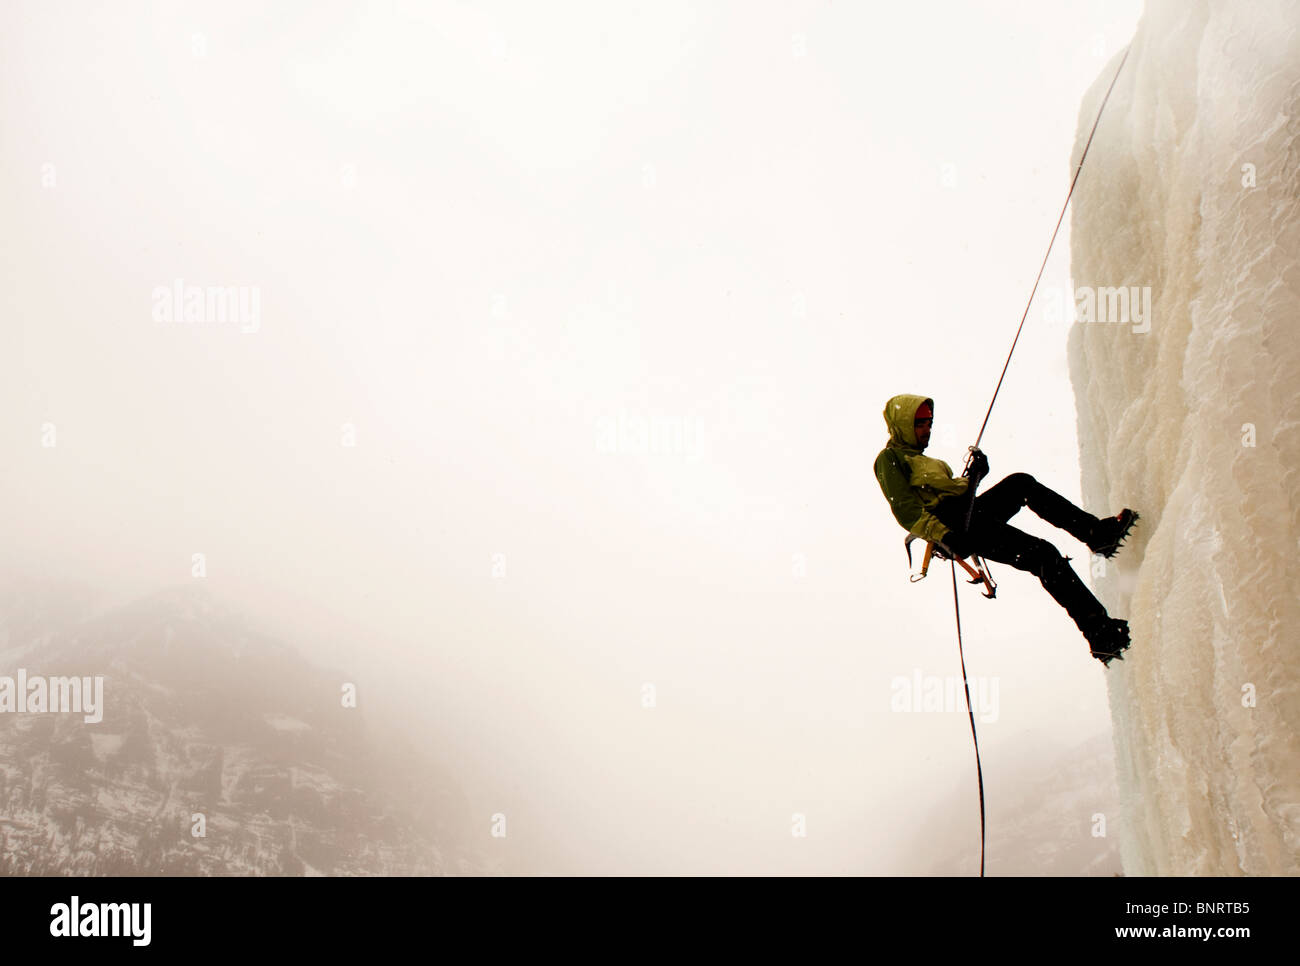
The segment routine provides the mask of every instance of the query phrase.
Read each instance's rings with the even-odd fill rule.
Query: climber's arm
[[[929,541],[941,541],[949,529],[931,513],[923,507],[907,480],[889,453],[885,450],[877,458],[874,469],[877,479],[898,523],[910,533]]]

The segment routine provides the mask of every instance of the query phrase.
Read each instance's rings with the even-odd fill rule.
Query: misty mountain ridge
[[[354,708],[344,704],[347,674],[312,666],[287,644],[259,632],[244,617],[199,586],[176,586],[98,616],[72,623],[55,621],[59,589],[48,585],[32,597],[3,588],[1,675],[104,677],[103,721],[89,725],[80,714],[0,713],[0,874],[77,875],[164,874],[204,875],[395,874],[473,873],[477,862],[452,847],[463,832],[466,807],[458,790],[415,752],[381,744],[366,727],[363,692]]]

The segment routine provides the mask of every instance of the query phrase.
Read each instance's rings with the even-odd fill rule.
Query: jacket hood
[[[903,394],[892,397],[887,401],[883,414],[890,436],[888,445],[917,452],[921,451],[915,432],[915,414],[922,404],[929,403],[933,409],[933,399],[922,395]]]

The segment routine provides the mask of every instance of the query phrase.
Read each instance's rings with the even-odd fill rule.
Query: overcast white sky
[[[956,466],[977,432],[1068,184],[1081,95],[1133,33],[1140,3],[655,3],[7,3],[0,7],[0,198],[10,229],[0,270],[0,509],[4,570],[87,579],[116,601],[190,579],[192,553],[205,553],[210,588],[291,629],[304,653],[355,667],[372,704],[453,757],[478,807],[518,817],[502,860],[514,871],[908,872],[905,850],[926,810],[968,781],[972,755],[965,714],[891,714],[895,675],[958,673],[948,571],[910,587],[898,528],[872,476],[888,396],[907,391],[936,397],[935,454]],[[999,680],[998,720],[980,726],[986,784],[1032,749],[1066,747],[1108,729],[1103,671],[1074,626],[1032,578],[999,566],[999,601],[963,591],[969,673]],[[1077,501],[1079,472],[1063,324],[1033,312],[984,440],[994,480],[1023,469]],[[232,324],[155,321],[155,288],[194,285],[258,287],[256,332]],[[1014,523],[1055,540],[1084,573],[1087,549],[1023,512]],[[1043,284],[1065,286],[1070,253],[1064,228]],[[665,429],[667,446],[640,447],[639,422]],[[974,788],[960,821],[979,834]],[[808,838],[791,837],[791,814],[807,814]]]

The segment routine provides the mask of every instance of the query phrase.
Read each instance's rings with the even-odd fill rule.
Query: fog
[[[168,586],[196,582],[260,620],[312,661],[349,668],[366,715],[443,758],[480,818],[489,871],[516,873],[908,873],[933,808],[978,843],[978,807],[966,714],[891,713],[895,676],[959,674],[948,571],[909,586],[902,538],[872,475],[886,398],[906,391],[936,398],[933,454],[957,465],[976,434],[1065,193],[1081,97],[1138,22],[1138,3],[949,3],[938,8],[865,4],[64,4],[16,2],[0,8],[0,202],[10,229],[0,269],[0,519],[4,573],[84,581],[105,610]],[[998,680],[998,714],[979,726],[989,795],[1028,757],[1053,755],[1109,730],[1103,671],[1070,621],[1031,577],[1002,568],[997,602],[962,591],[969,672]],[[1022,469],[1078,502],[1080,473],[1064,321],[1035,308],[983,442],[995,480]],[[1059,543],[1086,575],[1086,550],[1024,512],[1014,524]],[[1064,230],[1043,285],[1066,287],[1069,256]],[[221,319],[208,289],[242,288],[242,309]]]

